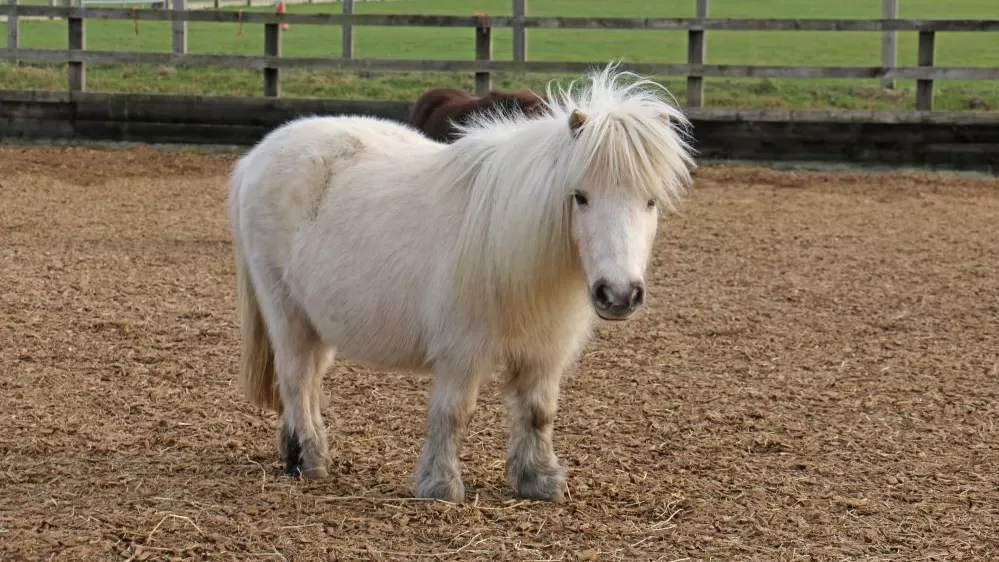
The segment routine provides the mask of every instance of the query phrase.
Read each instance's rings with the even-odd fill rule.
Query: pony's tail
[[[237,304],[241,336],[241,356],[239,370],[239,378],[244,392],[251,403],[265,409],[272,409],[281,414],[282,406],[275,380],[274,355],[264,319],[261,313],[255,290],[250,276],[248,264],[240,242],[238,212],[238,195],[242,175],[237,167],[233,179],[233,199],[230,204],[230,211],[233,230],[233,243],[235,259]]]

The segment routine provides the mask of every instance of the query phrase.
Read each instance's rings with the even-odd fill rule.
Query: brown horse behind
[[[440,142],[450,143],[459,138],[454,123],[465,123],[468,118],[477,111],[484,111],[493,106],[501,106],[506,112],[519,111],[527,115],[535,115],[543,111],[544,105],[543,100],[531,91],[524,89],[508,90],[496,89],[481,97],[476,96],[464,90],[448,88],[438,88],[427,91],[414,103],[410,116],[409,123],[429,137]]]

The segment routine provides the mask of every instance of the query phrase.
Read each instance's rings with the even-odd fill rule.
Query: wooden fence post
[[[265,55],[278,57],[281,56],[282,47],[280,23],[267,23],[265,26]],[[275,67],[264,67],[264,97],[280,97],[280,82],[279,69]]]
[[[475,59],[478,61],[487,61],[491,60],[493,47],[492,43],[491,30],[486,21],[488,14],[482,13],[476,13],[479,23],[475,30]],[[492,89],[490,72],[475,72],[475,82],[476,94],[479,96],[484,96]]]
[[[923,67],[932,67],[934,64],[935,52],[935,31],[920,31],[918,43],[918,66]],[[931,111],[933,108],[933,90],[934,84],[932,79],[917,79],[916,106],[917,110]]]
[[[519,62],[523,62],[527,60],[527,39],[525,26],[515,23],[513,29],[513,60]],[[513,0],[513,18],[519,18],[526,17],[527,13],[527,0]]]
[[[351,24],[344,24],[342,27],[342,58],[347,59],[353,59],[354,49],[353,28]],[[353,0],[342,0],[342,13],[345,15],[352,15],[354,12],[354,7]]]
[[[178,54],[186,54],[188,49],[188,21],[173,20],[172,25],[172,41],[173,53]],[[186,0],[173,0],[173,8],[176,13],[183,12],[186,7]]]
[[[86,47],[86,34],[85,19],[81,17],[71,17],[67,18],[68,26],[68,47],[70,51],[83,51]],[[70,92],[82,92],[86,90],[86,67],[84,62],[68,62],[68,84]]]
[[[7,25],[8,25],[7,44],[8,49],[19,49],[19,18],[12,9],[9,13]],[[8,0],[9,5],[13,8],[17,6],[17,0]]]
[[[695,65],[701,65],[705,63],[706,57],[706,38],[704,29],[695,30],[688,30],[688,64]],[[704,99],[704,87],[703,76],[687,76],[687,107],[703,107]],[[708,10],[708,0],[697,0],[696,18],[707,18]]]
[[[882,66],[887,69],[892,69],[896,67],[897,61],[896,49],[897,43],[897,33],[894,31],[882,31],[882,46],[881,50]],[[898,15],[898,0],[882,0],[882,19],[897,19]],[[894,89],[896,84],[894,78],[883,78],[881,81],[882,87],[888,89]]]

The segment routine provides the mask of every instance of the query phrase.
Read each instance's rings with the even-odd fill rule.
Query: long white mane
[[[531,279],[548,276],[554,281],[577,264],[578,257],[572,252],[569,226],[572,193],[584,180],[591,190],[633,190],[672,210],[691,182],[690,169],[694,167],[693,151],[686,140],[689,123],[663,86],[629,72],[617,71],[617,63],[588,74],[581,88],[575,80],[566,87],[548,85],[544,113],[534,117],[498,111],[481,113],[458,127],[461,137],[440,152],[433,171],[454,196],[468,198],[459,250],[458,290],[473,294],[510,295],[533,300]],[[576,109],[585,115],[585,124],[574,132],[569,129],[570,116]]]

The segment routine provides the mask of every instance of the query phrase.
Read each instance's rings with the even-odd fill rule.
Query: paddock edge
[[[736,109],[692,109],[687,109],[699,158],[725,161],[818,162],[939,169],[999,173],[999,112],[839,111]],[[412,103],[405,101],[386,101],[200,96],[0,90],[0,140],[129,142],[133,143],[250,146],[276,127],[301,115],[334,114],[363,114],[404,122]]]

